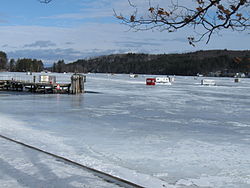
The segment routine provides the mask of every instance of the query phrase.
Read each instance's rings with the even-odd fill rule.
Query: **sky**
[[[247,32],[241,32],[223,31],[218,35],[214,35],[207,45],[205,41],[198,43],[194,48],[188,44],[187,37],[194,34],[192,29],[186,28],[173,33],[162,32],[155,30],[135,32],[115,18],[114,13],[114,9],[117,13],[128,14],[134,11],[129,5],[127,0],[54,0],[48,4],[42,4],[35,0],[9,0],[1,2],[0,11],[0,51],[6,52],[9,59],[26,58],[34,58],[43,60],[44,64],[48,66],[61,59],[64,59],[66,63],[72,62],[76,60],[117,53],[148,53],[152,54],[171,53],[183,53],[192,51],[216,49],[241,50],[249,50],[250,36]],[[148,0],[130,0],[138,7],[148,9]],[[155,5],[165,0],[152,0]]]

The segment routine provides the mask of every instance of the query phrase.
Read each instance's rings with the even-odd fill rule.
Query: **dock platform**
[[[7,91],[24,91],[34,93],[55,94],[73,94],[84,93],[84,83],[86,80],[85,76],[78,74],[74,74],[71,79],[71,83],[56,83],[54,80],[53,82],[49,80],[48,81],[36,82],[34,78],[34,82],[23,80],[18,79],[18,80],[11,78],[13,79],[3,80],[5,79],[0,79],[0,90]]]
[[[33,83],[21,81],[9,80],[0,80],[0,88],[1,90],[10,91],[25,91],[35,93],[70,93],[70,90],[71,84],[59,84],[41,83]]]

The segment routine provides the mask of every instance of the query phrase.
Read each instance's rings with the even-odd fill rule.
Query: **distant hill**
[[[201,50],[202,51],[191,52],[189,53],[179,54],[184,56],[188,55],[192,57],[200,58],[201,59],[205,58],[209,58],[221,56],[227,56],[232,58],[237,57],[242,57],[249,56],[250,54],[250,50],[240,51],[226,50],[227,49],[223,50],[209,50],[205,51]]]
[[[77,60],[77,61],[72,63],[66,64],[60,62],[56,64],[52,67],[53,71],[58,72],[80,72],[107,73],[128,73],[147,74],[182,75],[195,75],[199,73],[207,75],[214,73],[221,74],[218,76],[228,76],[229,74],[233,74],[237,72],[242,72],[246,73],[250,72],[250,50],[242,51],[220,50],[210,50],[208,51],[201,51],[179,54],[160,54],[156,55],[146,54],[137,54],[133,53],[123,54],[115,54],[88,59]]]

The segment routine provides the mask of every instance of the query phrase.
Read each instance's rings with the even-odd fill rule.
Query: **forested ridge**
[[[134,53],[120,54],[115,54],[86,59],[80,59],[74,62],[66,64],[63,59],[56,62],[52,66],[46,69],[55,72],[75,72],[86,73],[90,72],[95,73],[125,73],[148,74],[178,75],[197,75],[197,73],[212,76],[233,76],[235,73],[240,72],[244,73],[250,76],[250,50],[241,51],[221,50],[210,50],[208,51],[201,51],[179,54],[160,54],[156,55],[150,54],[138,54]],[[43,62],[40,60],[24,58],[15,60],[13,59],[8,60],[6,53],[0,51],[0,70],[5,71],[10,71],[25,72],[23,71],[39,72],[44,69]]]
[[[126,73],[149,74],[157,74],[180,75],[195,75],[198,73],[208,75],[212,72],[219,72],[223,75],[224,74],[233,74],[237,72],[242,72],[246,73],[250,72],[250,51],[211,50],[209,51],[200,51],[181,54],[161,54],[157,55],[143,54],[127,53],[129,54],[116,54],[104,56],[88,59],[83,59],[67,64],[65,64],[63,60],[61,60],[54,64],[51,70],[55,72],[81,72],[85,73],[89,72],[98,73]]]

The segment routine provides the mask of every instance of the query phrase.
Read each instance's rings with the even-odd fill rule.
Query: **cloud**
[[[118,14],[121,13],[126,15],[130,15],[131,12],[134,12],[134,8],[129,5],[128,1],[106,0],[96,0],[88,1],[90,0],[86,0],[81,2],[79,7],[80,9],[76,12],[70,12],[61,14],[57,14],[45,16],[40,17],[40,19],[64,20],[84,20],[89,21],[87,20],[92,18],[91,23],[97,21],[92,19],[102,18],[108,18],[113,20],[114,21],[116,19],[114,15],[114,9]],[[148,7],[149,6],[147,1],[135,0],[133,2],[136,6],[140,7],[140,10],[145,11],[147,11]],[[117,23],[119,22],[117,19]]]
[[[108,1],[99,0],[97,1],[84,1],[79,5],[79,9],[77,11],[73,10],[69,12],[65,13],[51,15],[45,16],[40,17],[40,19],[44,19],[61,20],[85,20],[92,19],[91,21],[92,23],[93,19],[100,18],[114,17],[113,14],[114,2],[112,2],[112,0],[110,2]]]
[[[117,45],[121,47],[138,48],[145,46],[157,46],[161,44],[158,42],[152,42],[147,40],[147,41],[144,42],[140,41],[124,41],[116,42]]]
[[[29,58],[40,59],[49,63],[53,62],[60,59],[64,59],[67,61],[71,61],[82,57],[82,52],[76,50],[71,48],[64,48],[66,49],[61,48],[58,48],[54,49],[22,49],[8,52],[8,56],[12,58]]]
[[[8,23],[8,21],[3,19],[0,19],[0,23]]]
[[[178,42],[187,44],[188,42],[187,38],[182,37],[178,37],[178,38],[167,39],[163,39],[147,38],[147,40],[138,40],[138,38],[134,38],[134,40],[131,40],[131,38],[127,38],[126,40],[116,42],[116,44],[120,47],[136,48],[140,48],[145,47],[145,48],[150,47],[154,47],[156,48],[163,45],[165,43],[167,43]]]
[[[44,48],[56,46],[56,44],[50,41],[36,41],[36,42],[29,44],[25,44],[24,47],[35,47]]]
[[[67,14],[62,14],[54,15],[50,16],[40,17],[40,19],[78,19],[76,20],[86,18],[86,16],[80,13],[69,13]]]
[[[43,61],[46,66],[51,66],[54,62],[58,60],[63,59],[67,62],[71,62],[75,61],[79,59],[83,59],[88,58],[95,57],[103,55],[118,53],[124,53],[127,51],[123,50],[115,50],[111,49],[107,50],[97,49],[90,49],[87,51],[79,51],[72,48],[58,48],[54,49],[25,49],[8,52],[8,57],[16,59],[21,58],[26,58],[39,59]]]
[[[186,36],[186,38],[182,37],[178,37],[180,38],[167,39],[163,39],[162,41],[167,42],[179,42],[186,43],[187,45],[187,41],[188,41]]]
[[[73,45],[75,43],[71,42],[66,42],[63,44],[69,45]]]
[[[226,49],[244,50],[249,48],[250,37],[247,37],[241,33],[233,33],[229,31],[225,32],[221,36],[213,35],[209,44],[199,43],[195,48],[189,45],[185,37],[191,35],[188,33],[192,33],[192,29],[187,28],[176,33],[170,33],[154,31],[132,32],[127,32],[128,27],[115,23],[86,23],[80,26],[69,28],[62,27],[34,26],[0,26],[0,35],[5,37],[1,38],[2,49],[1,50],[6,52],[9,58],[23,58],[23,57],[40,59],[47,64],[50,64],[60,59],[63,59],[67,62],[71,62],[79,59],[101,55],[107,55],[113,53],[127,53],[125,52],[158,54],[163,53],[181,53],[191,51],[213,49]]]
[[[9,17],[7,15],[0,12],[0,23],[4,24],[7,23],[9,22],[5,19]]]

